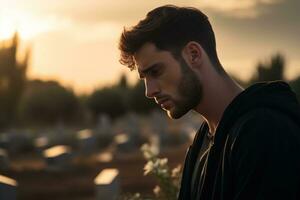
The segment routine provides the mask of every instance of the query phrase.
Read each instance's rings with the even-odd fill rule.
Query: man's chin
[[[165,110],[167,111],[167,115],[172,119],[178,119],[185,115],[188,111],[180,111],[174,110],[170,109],[172,110]]]

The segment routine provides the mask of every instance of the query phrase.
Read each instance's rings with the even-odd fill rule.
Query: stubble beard
[[[182,76],[177,89],[178,93],[178,97],[177,99],[173,99],[174,105],[172,109],[167,112],[169,117],[173,119],[177,119],[181,117],[191,110],[195,108],[200,102],[203,96],[202,85],[200,81],[196,75],[195,72],[192,71],[187,64],[184,59],[180,59],[180,61]]]

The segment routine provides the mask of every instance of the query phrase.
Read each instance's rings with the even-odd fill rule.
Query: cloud
[[[200,7],[207,8],[215,12],[223,13],[223,14],[234,17],[241,18],[254,18],[259,16],[259,15],[263,13],[261,8],[263,7],[267,7],[273,5],[278,4],[282,2],[282,0],[242,0],[244,1],[238,0],[223,0],[221,4],[219,0],[203,0],[198,3],[197,3],[199,8]]]
[[[36,35],[69,26],[70,22],[58,16],[52,15],[42,16],[38,16],[35,14],[28,11],[13,9],[4,8],[0,8],[0,38],[9,38],[16,31],[18,31],[22,39],[29,39],[35,37]]]
[[[99,22],[92,25],[84,24],[73,24],[72,28],[69,29],[70,36],[77,42],[80,43],[86,43],[104,41],[102,42],[109,41],[115,41],[118,39],[123,28],[122,24],[117,23],[113,22]]]
[[[6,7],[15,9],[17,8],[36,13],[41,16],[44,15],[54,15],[69,19],[77,22],[86,23],[97,23],[100,21],[119,21],[123,22],[133,21],[146,15],[146,13],[156,7],[168,4],[172,4],[180,6],[193,6],[205,10],[207,9],[211,11],[234,17],[242,18],[249,17],[253,18],[258,16],[264,12],[260,7],[267,7],[281,2],[284,0],[207,0],[153,0],[149,1],[131,0],[120,0],[116,1],[106,0],[88,0],[84,1],[80,0],[63,0],[59,1],[47,0],[39,1],[41,0],[26,0],[28,1],[14,0],[8,1],[0,0]]]

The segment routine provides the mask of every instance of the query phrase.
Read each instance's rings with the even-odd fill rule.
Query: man
[[[290,200],[300,199],[300,118],[299,105],[294,94],[286,83],[280,81],[255,84],[245,90],[232,80],[224,70],[217,56],[214,32],[207,17],[198,9],[172,6],[161,6],[148,13],[145,19],[141,20],[137,25],[128,30],[124,30],[121,36],[119,46],[121,53],[121,63],[132,69],[136,68],[141,78],[145,83],[147,97],[152,98],[167,112],[170,117],[175,119],[179,118],[191,110],[198,112],[205,119],[187,153],[183,173],[180,192],[178,198],[182,200],[196,199],[209,200],[281,199]]]

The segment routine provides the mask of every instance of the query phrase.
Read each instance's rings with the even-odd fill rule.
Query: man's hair
[[[188,42],[193,41],[198,42],[206,52],[210,60],[219,72],[223,71],[223,70],[217,56],[215,38],[213,30],[207,16],[197,9],[188,7],[179,7],[171,5],[166,5],[154,9],[147,14],[146,18],[142,20],[135,26],[129,29],[124,28],[123,32],[120,38],[119,44],[119,48],[121,51],[120,63],[127,66],[132,70],[135,69],[135,62],[133,56],[145,43],[149,42],[154,44],[158,49],[170,51],[176,60],[181,59],[181,52],[183,48]]]

